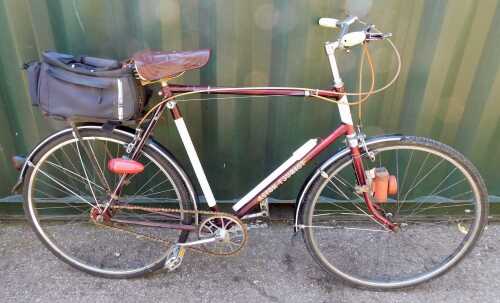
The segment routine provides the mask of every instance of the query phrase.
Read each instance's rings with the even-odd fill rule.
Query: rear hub
[[[90,216],[92,220],[100,223],[107,222],[109,222],[111,219],[113,214],[111,210],[108,208],[107,210],[103,211],[100,210],[96,208],[92,208],[92,209],[90,212]]]

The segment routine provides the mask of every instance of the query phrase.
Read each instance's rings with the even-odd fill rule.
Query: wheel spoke
[[[74,195],[78,198],[84,202],[88,204],[93,208],[99,209],[98,208],[98,207],[87,200],[64,185],[58,180],[55,178],[44,172],[43,170],[39,169],[38,169],[43,175],[50,179],[63,188],[70,193]]]
[[[71,178],[76,177],[78,177],[74,180],[77,180],[82,183],[84,184],[86,183],[81,181],[88,181],[86,178],[68,169],[61,166],[50,161],[46,161],[47,164],[49,164],[54,167],[58,168],[63,171],[68,173],[71,175],[67,175]],[[106,191],[105,189],[94,182],[90,181],[92,184],[103,192],[105,193]]]
[[[410,192],[413,190],[427,178],[440,164],[444,162],[444,159],[442,159],[430,170],[413,186],[409,189],[405,196],[403,200],[406,200]]]
[[[96,206],[99,210],[100,209],[97,197],[96,196],[90,180],[82,158],[78,144],[78,139],[75,143],[77,151],[78,156],[83,170],[85,175],[86,180],[88,183],[89,188],[96,204]]]
[[[333,273],[342,273],[342,277],[366,287],[389,287],[389,285],[412,285],[418,283],[421,276],[431,277],[437,274],[439,269],[454,265],[450,261],[458,254],[467,253],[465,242],[476,240],[470,234],[478,231],[472,227],[481,222],[481,214],[477,212],[477,188],[482,189],[481,185],[471,186],[467,173],[472,171],[456,164],[458,157],[449,156],[450,151],[438,145],[416,142],[407,139],[408,145],[404,142],[388,143],[370,149],[377,157],[376,166],[388,168],[390,174],[394,174],[399,188],[395,194],[394,198],[390,197],[387,202],[374,204],[382,215],[398,225],[397,231],[391,231],[380,226],[378,221],[374,221],[371,212],[367,209],[362,196],[356,192],[354,185],[349,176],[354,176],[352,161],[348,156],[326,167],[321,175],[328,174],[328,178],[319,179],[311,186],[316,192],[307,194],[315,199],[307,202],[303,211],[304,221],[299,227],[303,229],[309,250],[317,256],[316,260]],[[364,152],[362,160],[366,170],[373,168],[373,162],[368,161],[368,155]],[[469,164],[459,163],[464,166]]]
[[[92,144],[90,144],[90,140],[87,140],[87,144],[91,152],[92,156],[92,157],[91,161],[95,169],[96,166],[97,168],[97,174],[94,174],[98,176],[100,180],[106,188],[107,191],[111,190],[110,189],[109,183],[108,183],[103,171],[100,165],[96,155],[92,147]],[[102,166],[105,167],[107,166]]]

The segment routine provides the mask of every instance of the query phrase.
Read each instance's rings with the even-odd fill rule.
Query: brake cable
[[[369,92],[364,96],[359,95],[358,100],[358,124],[362,126],[362,108],[363,102],[367,100],[373,93],[374,88],[375,84],[375,75],[373,62],[370,53],[366,44],[363,44],[363,54],[360,59],[358,89],[359,93],[362,93],[363,78],[364,60],[366,56],[370,67],[371,75],[371,82]]]
[[[360,91],[356,93],[350,92],[339,93],[340,95],[353,96],[357,96],[361,98],[354,102],[348,102],[349,106],[353,106],[357,105],[361,108],[361,104],[367,101],[368,97],[384,90],[391,86],[397,79],[401,71],[401,66],[402,66],[400,54],[392,40],[388,38],[385,38],[394,51],[397,61],[397,68],[394,77],[385,85],[377,89],[373,90],[373,86],[375,81],[375,75],[373,62],[368,47],[364,43],[365,48],[364,49],[362,59],[366,55],[371,70],[372,82],[370,90],[366,92],[362,92]],[[235,88],[223,89],[211,88],[213,89],[200,90],[182,93],[165,98],[159,102],[150,109],[146,113],[137,124],[138,128],[142,124],[153,111],[163,104],[175,99],[178,102],[186,102],[191,100],[183,100],[178,98],[194,94],[205,93],[215,93],[225,91],[232,90]],[[340,101],[318,95],[321,92],[326,92],[331,93],[331,91],[317,89],[293,87],[282,87],[282,89],[290,89],[303,90],[311,93],[308,97],[313,97],[323,101],[338,104],[340,103]],[[259,89],[257,87],[248,89]],[[378,33],[382,33],[376,29],[375,29]],[[176,75],[176,78],[181,75]]]

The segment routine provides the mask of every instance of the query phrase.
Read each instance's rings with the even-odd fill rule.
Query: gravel
[[[254,229],[249,232],[249,243],[242,253],[234,257],[213,257],[191,253],[187,254],[181,267],[174,272],[159,272],[140,279],[126,280],[113,280],[94,277],[71,268],[51,254],[38,240],[28,225],[24,223],[0,223],[0,302],[134,302],[343,302],[500,302],[500,289],[498,279],[500,275],[500,225],[490,225],[474,251],[452,271],[433,281],[413,288],[396,291],[378,292],[356,289],[328,276],[317,266],[309,255],[300,236],[292,238],[292,226],[275,222],[270,228]]]

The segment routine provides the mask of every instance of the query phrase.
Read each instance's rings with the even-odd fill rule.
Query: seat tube
[[[208,205],[211,209],[216,210],[216,201],[202,166],[189,133],[180,111],[174,99],[167,102],[167,107],[170,111],[174,120],[175,125],[178,131],[194,171],[204,196]],[[168,91],[165,84],[163,91]]]

